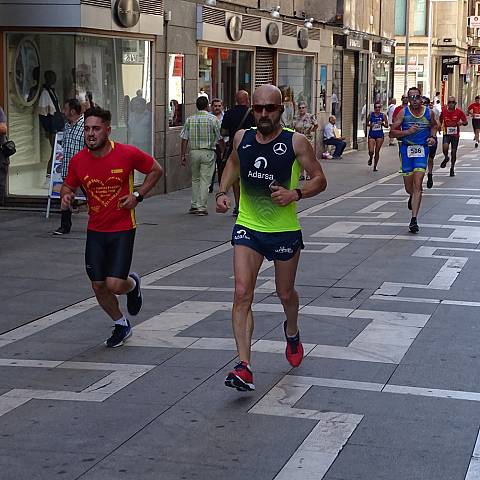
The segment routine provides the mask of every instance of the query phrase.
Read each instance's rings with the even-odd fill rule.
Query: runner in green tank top
[[[239,215],[233,230],[235,291],[232,315],[233,330],[240,362],[226,376],[225,385],[241,391],[254,390],[253,375],[250,365],[252,335],[254,326],[251,308],[257,276],[264,259],[274,261],[277,294],[282,304],[286,317],[284,328],[286,340],[286,358],[293,367],[299,366],[303,358],[303,351],[298,328],[298,317],[299,301],[294,283],[300,252],[303,247],[301,231],[296,212],[296,202],[303,198],[312,197],[326,189],[326,180],[320,165],[309,142],[304,135],[282,128],[280,121],[283,110],[281,91],[273,85],[264,85],[255,90],[253,97],[253,110],[257,129],[239,130],[235,135],[233,149],[223,173],[219,192],[216,194],[217,212],[224,213],[230,208],[230,201],[226,193],[236,179],[240,177],[241,190]],[[300,169],[305,169],[311,178],[299,189],[297,185]]]

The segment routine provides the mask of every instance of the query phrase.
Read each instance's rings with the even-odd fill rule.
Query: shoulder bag
[[[229,138],[228,146],[227,147],[224,151],[222,158],[222,162],[226,162],[231,153],[233,149],[233,142],[234,138]],[[233,137],[235,136],[236,132],[240,130],[242,128],[245,121],[251,111],[251,108],[248,108],[233,135]]]
[[[0,149],[4,156],[8,158],[16,153],[16,146],[13,140],[8,140],[8,136],[5,141],[1,146],[0,144]]]

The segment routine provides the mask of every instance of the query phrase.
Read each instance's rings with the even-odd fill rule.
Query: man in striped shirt
[[[204,96],[199,96],[196,101],[197,113],[187,119],[180,135],[181,139],[181,165],[185,166],[187,161],[186,156],[187,146],[191,147],[189,157],[190,157],[192,176],[192,195],[191,206],[189,213],[203,216],[208,214],[207,207],[208,192],[215,165],[215,149],[217,142],[222,150],[226,147],[220,132],[220,123],[216,116],[209,114],[208,109],[208,99]]]
[[[84,118],[81,103],[76,98],[72,98],[65,103],[64,108],[64,113],[67,120],[64,130],[62,143],[63,149],[62,174],[64,180],[67,176],[69,163],[72,157],[84,148],[85,144],[84,135]],[[52,233],[55,235],[69,234],[72,226],[72,213],[71,208],[61,209],[61,226]]]

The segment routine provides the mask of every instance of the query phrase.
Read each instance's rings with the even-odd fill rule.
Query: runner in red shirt
[[[480,133],[480,95],[475,96],[475,102],[469,105],[467,110],[468,114],[472,116],[472,123],[474,134],[475,148],[478,148]]]
[[[401,104],[395,108],[395,109],[392,115],[392,123],[390,126],[391,128],[391,126],[395,120],[399,112],[403,109],[408,106],[408,95],[404,94],[401,98]],[[400,150],[401,140],[401,139],[397,138],[397,139],[398,146]]]
[[[152,189],[162,175],[162,168],[153,158],[134,146],[121,144],[110,140],[111,126],[111,113],[98,107],[93,107],[85,112],[85,148],[71,158],[68,173],[61,190],[61,205],[63,210],[69,208],[74,199],[74,194],[80,186],[87,192],[89,216],[85,254],[86,269],[99,304],[115,323],[111,337],[106,340],[105,345],[109,347],[121,346],[132,333],[130,321],[121,313],[116,295],[127,294],[127,309],[130,315],[137,315],[143,305],[139,275],[130,271],[136,226],[134,210],[145,194]],[[133,192],[133,175],[135,169],[147,175],[138,190]]]
[[[451,162],[450,175],[451,177],[455,176],[454,168],[456,161],[456,154],[460,137],[460,126],[465,126],[469,124],[463,111],[456,107],[456,100],[454,96],[449,96],[447,103],[447,108],[442,110],[440,117],[440,123],[443,127],[443,149],[444,159],[440,165],[441,168],[445,168],[449,160],[449,146],[451,143]]]

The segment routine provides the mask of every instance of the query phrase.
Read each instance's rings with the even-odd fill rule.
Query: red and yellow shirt
[[[112,142],[112,150],[106,155],[102,157],[94,157],[86,147],[71,158],[65,184],[75,192],[81,185],[87,194],[89,214],[88,230],[107,232],[125,231],[136,228],[134,209],[124,209],[119,206],[119,200],[122,196],[127,195],[133,191],[133,179],[134,169],[146,174],[151,171],[154,161],[152,157],[134,146]]]
[[[467,110],[468,112],[472,112],[473,118],[477,120],[480,120],[480,104],[475,102],[469,105]]]
[[[460,133],[460,123],[464,123],[468,121],[463,111],[457,108],[452,111],[444,108],[440,116],[440,123],[443,124],[443,133],[449,135],[459,137]]]

